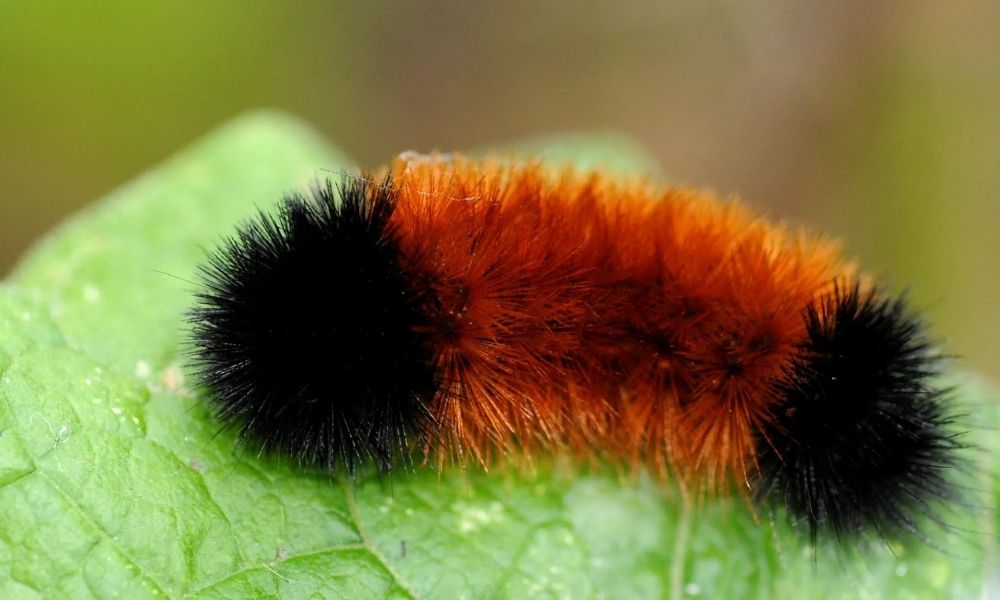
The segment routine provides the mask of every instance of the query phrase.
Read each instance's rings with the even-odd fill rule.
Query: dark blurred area
[[[998,376],[1000,280],[995,276],[1000,240],[1000,2],[910,3],[906,2],[746,3],[731,1],[700,3],[470,3],[448,9],[431,3],[319,3],[233,2],[78,3],[8,2],[0,6],[0,274],[8,271],[31,242],[62,219],[238,113],[266,106],[302,117],[363,165],[376,166],[402,150],[481,148],[544,133],[613,130],[632,136],[649,148],[671,181],[737,194],[769,215],[842,237],[849,252],[898,290],[908,286],[916,305],[927,310],[937,334],[965,365]]]

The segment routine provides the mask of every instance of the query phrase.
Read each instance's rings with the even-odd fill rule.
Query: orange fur
[[[733,476],[744,480],[752,469],[757,425],[769,420],[776,401],[772,387],[795,356],[805,333],[802,311],[836,279],[853,271],[830,243],[765,222],[740,205],[700,192],[635,183],[619,183],[597,173],[551,172],[537,164],[445,157],[401,158],[390,169],[400,189],[395,219],[412,276],[431,290],[427,307],[443,385],[430,410],[445,433],[424,443],[443,462],[448,456],[489,464],[496,454],[517,445],[529,454],[536,448],[567,450],[586,456],[608,454],[671,472],[686,482],[716,488]]]

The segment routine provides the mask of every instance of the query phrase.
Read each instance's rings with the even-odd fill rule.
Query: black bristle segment
[[[241,438],[263,450],[291,457],[304,464],[353,469],[361,462],[373,460],[385,470],[409,456],[409,437],[430,425],[427,405],[437,386],[421,309],[422,298],[404,264],[399,237],[390,222],[397,198],[390,180],[375,183],[363,178],[346,179],[337,187],[330,180],[314,185],[311,196],[288,195],[276,216],[262,215],[240,227],[200,268],[204,286],[191,313],[194,363],[222,422],[240,428]]]
[[[959,448],[944,401],[946,391],[933,384],[941,359],[925,336],[921,323],[907,311],[905,301],[855,287],[840,287],[805,312],[808,335],[802,354],[776,388],[782,400],[772,422],[762,428],[758,454],[759,478],[755,483],[759,498],[782,503],[795,520],[807,524],[814,543],[820,531],[829,531],[840,540],[869,530],[884,538],[902,532],[916,533],[922,515],[936,520],[937,505],[954,494],[946,476]]]

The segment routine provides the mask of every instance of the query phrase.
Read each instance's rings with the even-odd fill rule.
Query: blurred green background
[[[609,130],[628,134],[648,147],[672,181],[737,194],[773,218],[804,224],[844,239],[848,251],[897,289],[909,286],[916,305],[927,310],[937,335],[964,365],[1000,376],[1000,280],[996,277],[1000,240],[1000,2],[745,3],[733,0],[681,4],[478,2],[447,8],[431,3],[129,2],[3,2],[0,15],[0,275],[8,270],[30,243],[67,214],[94,200],[234,115],[249,109],[269,106],[301,116],[364,165],[377,166],[403,150],[478,148],[551,132]]]

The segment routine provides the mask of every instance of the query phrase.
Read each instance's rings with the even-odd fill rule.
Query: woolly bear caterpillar
[[[452,459],[487,465],[515,447],[527,452],[568,451],[585,456],[607,455],[642,464],[700,489],[717,490],[736,480],[759,499],[777,499],[812,532],[831,530],[838,536],[866,530],[913,530],[916,516],[952,493],[945,477],[957,450],[941,389],[932,384],[940,358],[903,302],[867,280],[829,242],[767,223],[741,206],[693,191],[617,182],[600,173],[551,172],[539,164],[403,155],[384,174],[316,184],[310,196],[289,194],[275,217],[263,214],[238,229],[202,266],[203,287],[192,315],[196,365],[222,422],[239,426],[242,438],[303,463],[352,469],[361,461],[374,461],[387,470],[407,464],[416,449],[441,465]]]

